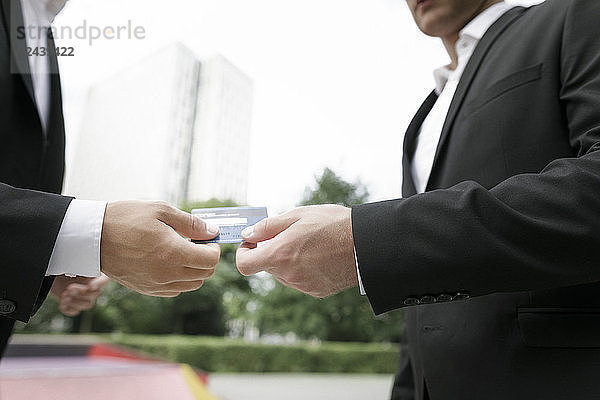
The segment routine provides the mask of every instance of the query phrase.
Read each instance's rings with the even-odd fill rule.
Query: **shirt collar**
[[[475,46],[483,37],[489,28],[503,15],[508,11],[516,6],[512,4],[508,4],[502,1],[491,6],[479,14],[464,27],[459,33],[459,39],[469,39],[473,41]],[[436,86],[436,93],[439,95],[443,90],[450,76],[454,72],[446,66],[443,66],[434,70],[434,78]]]
[[[468,36],[478,41],[482,38],[489,28],[504,14],[509,10],[515,7],[515,5],[505,3],[504,0],[491,6],[479,14],[462,29],[459,34],[460,37]]]

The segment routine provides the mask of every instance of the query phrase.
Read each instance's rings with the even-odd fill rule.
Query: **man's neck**
[[[450,35],[441,38],[444,46],[450,58],[451,62],[447,67],[452,70],[456,69],[458,65],[458,56],[456,50],[456,44],[459,38],[459,32],[455,32]],[[461,28],[461,30],[470,22],[477,17],[477,16],[490,7],[495,4],[502,2],[504,0],[482,0],[481,5],[465,23]]]

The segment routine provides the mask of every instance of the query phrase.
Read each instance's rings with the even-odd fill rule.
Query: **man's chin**
[[[448,23],[449,19],[444,14],[442,10],[430,10],[419,17],[415,18],[418,28],[425,34],[429,36],[443,38],[451,35],[456,29],[453,29],[453,23]]]
[[[436,37],[444,37],[445,32],[444,28],[443,30],[436,21],[428,21],[428,18],[426,18],[418,23],[417,24],[418,28],[427,36]]]

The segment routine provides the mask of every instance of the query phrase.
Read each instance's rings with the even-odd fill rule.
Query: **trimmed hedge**
[[[317,344],[303,342],[292,345],[270,345],[259,343],[250,343],[240,340],[210,337],[126,335],[110,335],[110,341],[115,344],[135,349],[147,354],[174,362],[185,363],[209,372],[288,372],[349,373],[384,374],[396,372],[399,346],[392,344],[366,343],[334,343],[328,342]]]

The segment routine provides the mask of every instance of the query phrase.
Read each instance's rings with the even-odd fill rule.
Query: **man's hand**
[[[105,275],[95,278],[78,277],[74,278],[63,276],[56,277],[51,288],[51,293],[59,302],[59,309],[64,315],[72,317],[76,316],[82,311],[90,310],[94,305],[102,290],[110,280]]]
[[[279,281],[285,285],[319,298],[326,297],[358,284],[354,253],[351,219],[351,209],[340,206],[319,206],[301,207],[279,216],[263,220],[241,234],[245,242],[238,250],[236,263],[239,271],[244,275],[251,275],[264,270],[271,274]],[[259,247],[255,243],[267,241]]]
[[[212,276],[220,255],[220,247],[215,244],[196,245],[187,239],[208,240],[218,235],[218,228],[208,225],[198,218],[162,202],[130,202],[108,203],[104,220],[101,241],[101,268],[104,273],[117,282],[142,294],[164,297],[174,297],[183,292],[193,291],[201,287],[206,279]]]

